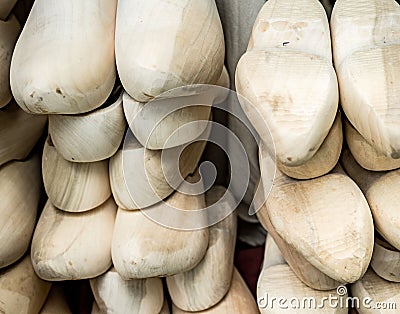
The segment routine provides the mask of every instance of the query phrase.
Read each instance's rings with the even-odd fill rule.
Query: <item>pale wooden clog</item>
[[[211,308],[203,311],[197,312],[195,313],[208,314],[215,314],[238,313],[255,314],[259,313],[255,300],[246,284],[236,268],[234,268],[231,286],[228,292],[224,298],[218,304]],[[193,313],[191,312],[183,311],[173,304],[172,313],[174,314],[178,314]]]
[[[16,45],[11,64],[11,86],[12,92],[18,104],[26,111],[39,114],[48,113],[60,113],[71,114],[87,112],[101,106],[111,93],[116,77],[114,53],[114,32],[117,0],[85,1],[75,0],[64,3],[54,0],[36,0]]]
[[[116,25],[115,45],[117,67],[122,84],[131,97],[139,102],[146,102],[168,90],[182,86],[201,83],[206,84],[215,84],[220,76],[223,67],[224,57],[224,43],[223,32],[215,1],[210,0],[180,1],[165,2],[158,0],[152,0],[144,2],[137,0],[123,0],[118,2]]]
[[[334,121],[338,105],[338,89],[336,77],[332,64],[329,26],[325,11],[320,3],[316,0],[286,0],[282,1],[270,0],[262,8],[255,22],[247,51],[242,57],[238,64],[236,72],[236,87],[238,92],[248,100],[239,99],[247,116],[263,139],[270,135],[265,133],[267,125],[274,141],[277,160],[287,166],[298,166],[306,162],[316,153],[326,137]]]
[[[36,116],[26,113],[22,110],[14,103],[10,103],[7,107],[0,109],[0,165],[12,160],[21,160],[26,158],[33,148],[43,133],[47,120],[47,116]]]
[[[206,141],[197,141],[189,145],[185,148],[182,146],[165,150],[149,150],[144,148],[130,132],[125,140],[123,149],[119,150],[110,160],[110,170],[109,170],[112,193],[119,207],[130,210],[149,207],[163,200],[174,192],[174,188],[180,185],[185,178],[196,170],[206,145]],[[207,128],[202,137],[207,139],[211,128]]]
[[[195,123],[200,120],[208,121],[210,118],[213,95],[203,96],[198,91],[192,91],[196,94],[190,96],[188,95],[180,96],[181,91],[176,91],[176,96],[172,90],[170,95],[166,95],[165,98],[158,98],[148,103],[140,103],[133,100],[126,91],[123,96],[123,105],[125,116],[131,130],[142,146],[148,149],[156,150],[172,148],[178,146],[188,143],[196,139],[206,130],[207,123]]]
[[[360,307],[356,310],[361,314],[381,314],[386,313],[388,314],[397,312],[398,305],[400,302],[400,283],[395,283],[387,281],[379,277],[373,270],[369,269],[362,279],[351,285],[351,292],[353,297],[358,298]]]
[[[264,257],[263,268],[259,276],[257,287],[257,295],[258,305],[261,313],[316,313],[334,313],[347,314],[348,310],[345,304],[347,293],[342,296],[342,303],[338,303],[338,307],[330,307],[327,300],[322,308],[317,306],[324,304],[324,299],[328,300],[330,295],[337,296],[337,290],[321,291],[315,290],[305,285],[294,273],[286,263],[274,241],[271,236],[267,236]],[[300,306],[296,308],[297,304],[294,302],[290,304],[290,300],[299,300],[300,304],[306,298],[311,301],[307,304],[312,304],[310,308]],[[281,298],[286,300],[284,304],[276,302]]]
[[[11,162],[5,165],[0,168],[0,268],[10,265],[24,255],[28,248],[33,234],[41,192],[40,157],[36,155],[24,162]]]
[[[400,48],[399,44],[400,36],[400,6],[393,0],[370,1],[364,0],[340,0],[335,3],[331,20],[332,42],[334,58],[340,89],[341,105],[347,117],[355,128],[367,142],[383,155],[396,159],[400,158],[400,133],[397,127],[400,121],[398,98],[400,97],[400,61],[399,56]]]
[[[318,290],[331,290],[338,286],[340,283],[325,274],[315,267],[308,261],[305,258],[301,253],[297,251],[284,240],[277,232],[271,222],[266,204],[265,192],[270,190],[263,191],[266,189],[264,181],[261,177],[254,199],[254,204],[258,210],[256,214],[262,226],[267,230],[269,235],[272,236],[281,253],[293,271],[301,281],[311,288]],[[267,168],[267,163],[271,162],[270,157],[264,158],[262,154],[260,154],[260,166],[265,172]],[[260,147],[260,153],[263,149],[263,146]]]
[[[9,16],[9,15],[17,1],[18,0],[1,0],[0,3],[0,20],[6,21]]]
[[[368,171],[359,166],[347,149],[342,155],[341,161],[346,171],[359,186],[364,193],[369,203],[374,220],[374,224],[377,231],[392,245],[400,251],[400,236],[398,231],[400,224],[400,217],[397,204],[398,204],[400,177],[400,170],[395,170],[387,172],[376,172]]]
[[[81,212],[90,210],[104,203],[111,195],[111,191],[109,177],[108,160],[105,160],[92,163],[77,163],[68,161],[62,158],[53,145],[52,140],[48,137],[44,147],[42,161],[42,172],[45,189],[50,201],[59,209],[71,212]]]
[[[116,206],[111,197],[108,201],[97,208],[87,212],[81,213],[70,213],[62,211],[56,208],[48,201],[41,215],[32,240],[31,258],[36,272],[43,279],[52,281],[71,280],[77,280],[91,278],[98,276],[105,272],[111,265],[111,243],[115,217],[116,213]]]
[[[40,310],[45,301],[51,287],[50,283],[43,280],[38,277],[33,269],[30,257],[28,255],[19,262],[0,272],[0,311],[3,313],[21,313],[34,314],[39,313]]]
[[[276,231],[270,221],[265,205],[256,213],[261,223],[268,233],[274,240],[278,246],[282,254],[292,270],[303,283],[316,290],[331,290],[338,286],[340,283],[325,274],[315,267],[308,261],[305,258],[300,252],[298,252],[286,242],[282,238]]]
[[[371,262],[371,268],[381,277],[386,280],[394,282],[400,282],[400,252],[378,236],[375,239],[374,251]]]
[[[21,29],[20,25],[16,17],[12,14],[6,21],[5,15],[8,16],[9,12],[9,5],[12,5],[17,1],[13,0],[10,1],[6,0],[2,0],[0,3],[0,108],[1,108],[8,104],[12,97],[11,93],[10,82],[10,68],[12,53],[19,34]],[[3,3],[8,2],[10,3]]]
[[[62,286],[61,285],[53,284],[49,294],[44,305],[43,306],[40,312],[40,314],[71,314],[73,313],[68,304],[65,293]]]
[[[56,149],[63,158],[72,162],[94,162],[106,159],[114,155],[120,146],[125,132],[126,124],[122,106],[122,95],[115,100],[110,100],[109,105],[85,114],[77,115],[49,115],[49,133]]]
[[[320,147],[313,157],[300,166],[290,167],[278,162],[278,166],[281,171],[288,176],[297,179],[312,179],[326,174],[334,168],[338,161],[341,153],[343,140],[341,116],[339,112],[330,131]]]
[[[202,311],[210,308],[219,302],[223,298],[230,288],[233,268],[233,262],[236,238],[237,218],[236,212],[230,215],[218,223],[209,227],[209,245],[204,257],[200,263],[194,268],[187,272],[167,277],[168,290],[174,304],[185,311]],[[206,205],[210,206],[221,198],[226,191],[226,189],[220,186],[214,186],[206,194]],[[236,206],[227,201],[221,205],[230,208]]]
[[[383,171],[392,170],[400,168],[400,159],[395,159],[388,157],[382,153],[378,151],[363,138],[351,124],[350,124],[346,118],[345,123],[345,129],[346,141],[350,151],[352,155],[358,163],[364,168],[368,170],[375,171]]]
[[[194,268],[203,258],[207,250],[209,239],[209,230],[205,228],[196,230],[183,230],[173,229],[168,226],[161,225],[159,221],[154,221],[145,215],[148,210],[159,211],[159,215],[169,215],[169,211],[164,207],[163,202],[143,210],[130,211],[118,209],[112,245],[112,257],[114,266],[123,279],[133,279],[172,275],[182,273]],[[180,209],[185,213],[172,219],[177,220],[183,225],[193,218],[190,212],[205,208],[204,194],[194,195],[183,194],[177,191],[166,200],[167,205]],[[207,223],[207,217],[203,217],[203,224]]]
[[[367,202],[360,189],[347,175],[340,173],[332,173],[312,180],[298,181],[292,179],[277,171],[273,187],[265,204],[266,218],[270,220],[273,230],[293,249],[312,265],[328,276],[342,283],[352,283],[362,277],[368,267],[372,254],[374,239],[374,229],[371,212]],[[258,211],[259,217],[261,222],[262,211]],[[347,210],[352,207],[352,211]]]
[[[164,298],[162,280],[159,278],[151,278],[131,280],[123,280],[113,267],[108,272],[96,278],[90,280],[90,284],[97,304],[101,313],[159,313],[163,306]]]

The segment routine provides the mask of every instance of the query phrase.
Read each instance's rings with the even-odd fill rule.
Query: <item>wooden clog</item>
[[[345,303],[347,294],[341,295],[342,301],[337,307],[330,307],[328,301],[324,307],[317,307],[325,303],[324,299],[328,300],[330,295],[339,297],[336,290],[322,291],[315,290],[305,285],[294,273],[286,263],[274,241],[271,236],[267,236],[264,258],[263,267],[258,280],[257,289],[257,295],[258,305],[261,313],[314,313],[317,311],[320,313],[336,313],[347,314],[348,311]],[[301,302],[306,299],[313,300],[309,308],[299,306],[294,302],[290,304],[290,300],[298,300]],[[281,303],[277,303],[280,298],[287,301]]]
[[[374,250],[371,262],[371,268],[375,271],[377,275],[388,281],[396,282],[400,282],[400,252],[378,236],[375,239]]]
[[[345,124],[345,129],[346,141],[350,151],[355,160],[364,168],[368,170],[375,171],[383,171],[392,170],[400,168],[400,159],[395,159],[388,157],[382,153],[378,151],[363,138],[353,126],[346,119]]]
[[[125,139],[123,149],[119,150],[110,160],[110,177],[112,193],[119,207],[130,210],[149,207],[163,200],[174,192],[174,187],[178,187],[188,175],[194,172],[197,168],[202,154],[206,145],[206,141],[197,141],[189,145],[185,148],[182,146],[165,150],[149,150],[144,148],[128,129],[128,134]],[[201,137],[208,138],[210,130],[208,127]]]
[[[26,113],[14,103],[10,103],[7,107],[0,109],[0,165],[12,160],[21,160],[26,158],[41,136],[46,125],[47,120],[47,116],[36,116]]]
[[[358,298],[360,306],[357,310],[359,314],[380,313],[395,313],[399,303],[400,303],[400,283],[395,283],[384,280],[375,274],[373,270],[369,269],[362,279],[351,285],[351,292],[353,297]]]
[[[116,99],[110,99],[109,104],[104,107],[85,114],[75,115],[49,115],[49,133],[56,149],[63,158],[72,162],[94,162],[106,159],[114,155],[120,146],[125,132],[126,124],[122,106],[122,95]]]
[[[208,314],[215,314],[238,313],[255,314],[259,313],[255,300],[246,284],[236,268],[234,268],[231,286],[228,292],[224,298],[218,304],[211,308],[203,311],[197,312],[195,313]],[[178,314],[193,313],[191,312],[183,311],[173,304],[172,313],[174,314]]]
[[[384,238],[387,241],[397,249],[400,250],[400,236],[398,230],[400,223],[400,217],[397,205],[398,204],[400,177],[400,170],[395,170],[387,172],[374,172],[368,171],[359,166],[347,149],[342,154],[341,162],[346,171],[360,187],[369,203],[374,220],[374,224],[376,229]]]
[[[101,313],[159,313],[163,306],[164,298],[162,280],[159,278],[151,278],[131,280],[123,280],[113,267],[108,272],[96,278],[90,280],[90,284],[97,304]]]
[[[264,192],[269,192],[269,188],[261,176],[254,199],[255,208],[259,210],[256,213],[261,225],[267,230],[269,235],[272,236],[281,253],[293,271],[301,281],[311,288],[318,290],[331,290],[338,286],[340,283],[328,276],[309,262],[305,258],[301,253],[297,251],[284,240],[277,232],[271,222],[266,205],[266,199]],[[263,159],[263,154],[260,154],[260,166],[263,171],[269,171],[268,166],[275,166],[269,156]],[[264,151],[263,145],[261,145],[260,152]]]
[[[44,305],[43,306],[40,312],[40,314],[71,314],[73,313],[70,308],[66,299],[66,296],[63,288],[61,285],[53,284],[49,294]]]
[[[193,90],[194,95],[189,95],[193,92],[187,91],[188,95],[181,96],[184,92],[180,90],[176,90],[163,94],[164,97],[155,99],[148,103],[140,103],[133,100],[126,91],[123,96],[123,105],[125,116],[130,128],[140,144],[146,148],[155,150],[172,148],[178,146],[191,142],[200,136],[205,130],[207,126],[206,121],[210,120],[211,106],[214,99],[213,94],[207,95],[203,95],[196,90]],[[203,119],[202,123],[196,122]]]
[[[0,268],[10,265],[24,255],[28,248],[33,234],[41,192],[40,157],[36,155],[24,162],[11,162],[5,165],[0,168]]]
[[[362,277],[368,266],[372,255],[374,230],[370,209],[366,200],[360,189],[347,175],[340,173],[332,173],[312,180],[298,181],[292,179],[277,171],[273,187],[265,203],[265,207],[257,213],[260,220],[266,225],[268,220],[272,225],[266,230],[273,229],[286,244],[316,268],[328,276],[342,283],[352,283]],[[352,207],[352,211],[347,210]]]
[[[331,290],[338,286],[340,283],[325,274],[315,267],[308,261],[305,258],[300,252],[298,252],[285,241],[276,231],[269,218],[267,209],[264,204],[258,211],[257,215],[261,223],[268,233],[274,240],[278,246],[282,254],[292,270],[303,283],[316,290]]]
[[[334,168],[338,161],[341,153],[343,140],[341,116],[339,112],[330,131],[315,155],[303,164],[299,166],[290,167],[278,162],[278,168],[285,174],[290,177],[297,179],[312,179],[326,174]]]
[[[101,106],[111,93],[116,77],[114,51],[114,32],[117,0],[85,1],[76,0],[63,3],[56,0],[36,0],[16,45],[11,64],[11,86],[12,92],[17,102],[25,111],[39,114],[54,113],[73,114],[87,112]]]
[[[193,269],[183,273],[171,276],[166,279],[169,293],[174,304],[178,307],[186,311],[202,311],[210,308],[219,302],[223,298],[230,288],[233,268],[233,262],[236,238],[237,216],[235,212],[216,224],[209,227],[209,245],[204,257],[198,265]],[[206,194],[206,205],[210,206],[221,198],[226,191],[226,189],[219,186],[214,186]],[[235,205],[226,201],[221,206],[233,209]]]
[[[109,177],[108,160],[105,160],[92,163],[77,163],[68,161],[62,158],[53,145],[52,140],[48,138],[44,146],[42,162],[42,172],[45,189],[50,201],[59,209],[71,212],[81,212],[90,210],[104,203],[111,195],[111,191]]]
[[[157,212],[163,218],[169,219],[170,214],[163,202],[143,210],[129,211],[118,208],[112,245],[112,257],[115,268],[123,279],[133,279],[172,275],[182,273],[194,268],[203,258],[207,250],[209,239],[209,230],[205,228],[196,230],[183,230],[173,229],[149,218],[146,213],[151,210]],[[205,207],[204,194],[194,195],[183,194],[177,191],[165,201],[168,206],[172,206],[184,212],[177,217],[173,217],[175,224],[177,220],[183,225],[193,219],[191,212]],[[207,217],[203,217],[203,224],[207,223]]]
[[[116,24],[115,47],[118,72],[124,88],[135,101],[146,102],[168,90],[182,86],[194,84],[215,84],[220,76],[224,61],[224,43],[223,32],[215,1],[210,0],[180,1],[166,2],[158,0],[152,0],[144,2],[137,0],[123,0],[118,2]]]
[[[69,280],[77,280],[91,278],[98,276],[105,272],[111,265],[111,243],[116,211],[116,205],[111,197],[109,200],[97,208],[87,212],[81,213],[70,213],[57,209],[48,201],[41,215],[33,236],[31,254],[33,265],[38,276],[46,280],[54,281]]]
[[[378,151],[384,155],[396,159],[400,158],[400,133],[397,127],[400,121],[398,98],[400,97],[400,60],[399,54],[400,48],[399,44],[400,36],[400,6],[393,0],[370,1],[364,0],[341,0],[336,2],[332,14],[331,22],[332,44],[335,65],[339,81],[341,104],[347,118],[364,139]]]
[[[3,313],[21,313],[34,314],[39,313],[40,310],[45,301],[51,287],[50,283],[43,280],[38,277],[33,269],[30,257],[28,255],[19,262],[0,272],[0,311]]]
[[[336,77],[332,64],[331,55],[330,32],[326,14],[321,4],[316,0],[270,0],[263,6],[255,22],[247,51],[239,61],[236,72],[236,86],[238,93],[248,100],[239,99],[246,114],[264,141],[270,135],[265,133],[267,125],[274,141],[277,160],[287,166],[298,166],[304,163],[314,156],[326,137],[334,121],[338,105],[338,89]]]
[[[6,21],[9,16],[9,15],[17,1],[18,0],[1,0],[0,3],[0,20]]]
[[[12,5],[17,1],[13,0],[2,0],[0,3],[0,108],[1,108],[8,104],[12,97],[11,93],[10,82],[10,68],[12,53],[19,34],[21,29],[20,25],[16,17],[12,14],[6,21],[6,17],[9,13],[9,5]]]

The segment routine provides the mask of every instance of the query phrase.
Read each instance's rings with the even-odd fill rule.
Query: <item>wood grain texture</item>
[[[266,205],[266,200],[264,195],[266,187],[265,181],[261,176],[259,184],[261,188],[258,187],[254,200],[257,209],[258,207],[257,216],[262,226],[267,230],[269,235],[273,237],[274,241],[278,246],[281,253],[293,271],[301,281],[311,288],[318,290],[331,290],[338,286],[340,283],[328,276],[305,259],[301,252],[298,251],[287,243],[277,232],[271,222]],[[272,161],[269,156],[264,159],[261,153],[259,157],[260,161],[260,166],[264,171],[268,171],[267,165]],[[262,145],[260,148],[260,153],[264,149]]]
[[[212,308],[202,311],[197,312],[195,313],[208,314],[215,314],[238,313],[255,314],[259,313],[255,300],[243,279],[235,267],[233,273],[231,286],[228,292],[222,300]],[[172,311],[173,314],[178,314],[193,313],[191,312],[183,311],[173,304]]]
[[[70,162],[62,158],[53,145],[51,139],[48,137],[44,146],[42,161],[42,170],[43,180],[46,192],[51,202],[59,209],[71,212],[82,212],[90,210],[104,203],[111,195],[111,191],[109,177],[108,160],[91,163],[80,163]]]
[[[194,268],[203,258],[207,250],[209,239],[209,232],[208,228],[191,231],[173,229],[162,225],[152,220],[144,214],[146,210],[128,211],[119,208],[118,210],[112,244],[112,257],[114,266],[123,279],[134,279],[161,276],[168,276],[184,272]],[[181,194],[180,192],[175,192],[166,201],[167,205],[180,209],[185,212],[205,208],[204,194],[196,195]],[[159,215],[163,214],[168,215],[168,211],[163,208],[163,203],[159,203],[149,209],[159,209]],[[189,212],[188,214],[183,214],[176,218],[183,224],[188,219],[193,219]]]
[[[70,213],[62,211],[56,208],[48,201],[40,217],[32,240],[31,257],[36,273],[43,279],[52,281],[73,280],[77,280],[91,278],[98,276],[105,272],[111,265],[111,243],[115,217],[116,213],[116,205],[111,197],[108,201],[97,208],[87,212],[79,213]]]
[[[118,2],[116,25],[115,47],[118,72],[123,86],[132,98],[139,102],[146,102],[168,90],[182,86],[201,83],[206,84],[215,84],[220,76],[224,61],[224,40],[222,27],[214,0],[207,0],[183,1],[179,0],[169,1],[152,0],[144,2],[139,0],[124,0]]]
[[[400,95],[400,62],[399,51],[400,29],[400,6],[394,0],[370,1],[342,0],[336,2],[332,14],[331,24],[334,58],[340,89],[341,105],[350,122],[367,142],[383,155],[396,159],[400,158],[400,133],[397,127],[400,121],[398,99]]]
[[[29,254],[19,262],[0,272],[0,312],[5,313],[19,313],[34,314],[39,313],[40,310],[45,301],[51,287],[51,283],[44,281],[37,276],[32,266],[31,260]]]
[[[292,179],[277,171],[273,187],[265,204],[267,216],[270,220],[272,227],[281,238],[292,248],[303,256],[308,262],[331,278],[343,283],[353,282],[361,278],[368,266],[372,255],[374,229],[371,212],[367,202],[363,194],[356,184],[347,175],[340,173],[332,173],[315,179],[300,181]]]
[[[75,115],[49,115],[49,132],[55,147],[61,156],[65,159],[72,162],[94,162],[106,159],[114,155],[120,146],[126,129],[126,123],[122,106],[122,94],[117,100],[105,107],[85,114]]]
[[[358,313],[363,314],[374,314],[393,313],[397,311],[396,309],[377,309],[377,302],[385,302],[388,304],[394,302],[398,305],[400,302],[400,283],[389,282],[381,278],[375,274],[373,270],[369,269],[364,276],[364,277],[352,285],[351,286],[351,292],[354,297],[358,297],[360,300],[360,308],[358,309]],[[372,301],[368,303],[368,307],[361,301],[366,299],[367,297]]]
[[[385,155],[379,151],[378,151],[361,136],[356,129],[352,125],[346,118],[345,123],[345,131],[346,141],[349,149],[352,155],[359,165],[360,165],[367,170],[376,171],[383,171],[392,170],[400,168],[400,159],[394,159]]]
[[[112,193],[119,207],[130,210],[149,207],[163,200],[174,192],[174,187],[178,187],[188,175],[193,173],[197,168],[202,154],[206,145],[206,141],[197,141],[187,146],[186,145],[164,150],[151,150],[144,148],[131,133],[126,138],[123,149],[119,150],[110,160],[110,178]],[[208,138],[210,130],[208,127],[201,137]]]
[[[73,313],[69,307],[63,287],[61,285],[53,284],[49,294],[47,297],[46,301],[42,308],[40,312],[40,314],[71,314]]]
[[[240,100],[243,109],[262,139],[266,141],[267,136],[265,125],[269,127],[275,146],[277,159],[286,166],[298,166],[304,163],[312,157],[323,143],[334,121],[338,105],[338,89],[336,75],[332,65],[328,21],[322,5],[317,0],[277,1],[273,0],[266,3],[261,10],[255,22],[247,52],[241,57],[236,70],[236,87],[238,92],[249,101]]]
[[[378,237],[375,238],[374,250],[371,262],[371,268],[375,271],[377,275],[388,281],[396,282],[400,282],[400,252],[384,240]]]
[[[211,112],[211,106],[214,98],[211,90],[208,96],[196,90],[190,91],[184,96],[185,92],[178,90],[162,94],[163,97],[157,98],[147,103],[138,103],[125,92],[123,96],[123,105],[125,116],[131,130],[141,145],[148,149],[158,150],[171,148],[191,142],[200,136],[205,130],[207,126],[206,123],[195,123],[200,120],[209,121]]]
[[[327,301],[330,295],[337,296],[336,290],[321,291],[315,290],[305,285],[295,274],[285,261],[280,253],[279,249],[271,236],[267,236],[264,258],[263,267],[258,279],[257,290],[257,299],[261,301],[258,305],[261,313],[289,313],[321,313],[336,313],[347,314],[348,310],[345,306],[341,307],[340,304],[337,308],[331,307]],[[284,304],[287,308],[280,307],[278,302],[279,298],[283,298],[287,300],[295,299],[302,303],[305,298],[309,300],[314,297],[316,307],[322,304],[326,305],[321,308],[295,308],[296,304],[288,302]],[[343,296],[343,301],[346,301],[347,294]]]
[[[14,103],[11,103],[4,108],[0,109],[0,166],[12,160],[21,160],[26,158],[41,136],[44,130],[47,120],[47,116],[36,116],[26,113],[22,110]]]
[[[312,179],[326,174],[333,169],[339,160],[342,149],[343,139],[341,115],[338,111],[335,121],[323,143],[313,157],[312,157],[302,165],[293,167],[286,166],[278,161],[278,166],[281,171],[288,176],[297,179]]]
[[[400,170],[394,170],[386,172],[377,172],[367,171],[358,165],[348,150],[342,153],[341,162],[346,171],[360,187],[369,203],[374,220],[375,229],[392,245],[400,251],[400,237],[398,232],[400,224],[400,217],[397,204],[398,204],[400,175]]]
[[[84,1],[76,0],[64,3],[56,0],[37,0],[34,4],[27,21],[16,45],[11,64],[11,89],[18,104],[26,111],[39,114],[48,113],[58,113],[73,114],[87,112],[101,106],[111,93],[116,78],[114,48],[114,32],[117,0]]]
[[[166,279],[169,293],[174,304],[185,311],[202,311],[210,308],[219,302],[229,290],[231,283],[233,268],[233,263],[236,239],[237,219],[237,214],[235,212],[216,224],[209,227],[209,242],[207,250],[204,257],[198,265],[193,269],[183,273],[171,276]],[[210,206],[221,198],[227,190],[219,185],[211,188],[206,194],[206,205]],[[233,210],[234,204],[227,201],[220,205]]]
[[[152,278],[129,280],[123,280],[113,267],[108,272],[96,278],[90,280],[90,284],[95,298],[96,304],[98,305],[100,313],[159,313],[163,307],[164,299],[162,280],[159,278]]]
[[[265,203],[256,214],[262,225],[268,232],[269,236],[273,237],[274,240],[278,246],[281,253],[293,271],[304,284],[316,290],[330,290],[338,286],[340,283],[328,276],[305,259],[305,257],[286,242],[276,231],[270,220]]]
[[[40,157],[36,155],[24,162],[11,162],[5,165],[0,168],[0,268],[10,265],[22,257],[28,248],[33,234],[41,193]]]
[[[9,5],[12,5],[17,1],[13,0],[2,0],[0,3],[0,108],[1,108],[8,104],[12,97],[11,93],[10,82],[10,69],[11,59],[14,48],[16,42],[21,29],[20,25],[16,17],[12,14],[6,21],[5,15],[8,16],[9,12]]]

